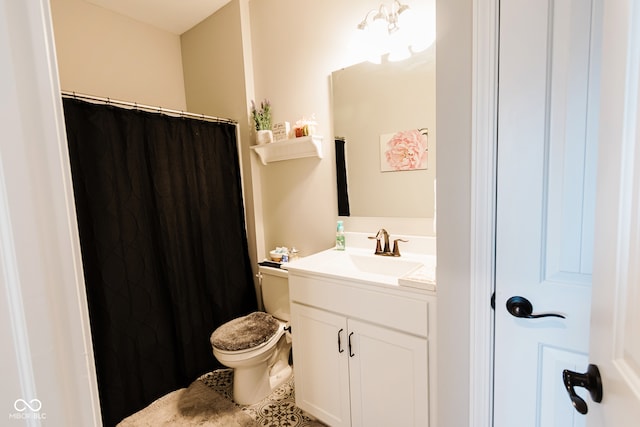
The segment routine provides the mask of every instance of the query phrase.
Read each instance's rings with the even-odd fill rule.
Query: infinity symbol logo
[[[41,409],[42,405],[41,401],[38,399],[33,399],[28,402],[23,399],[17,399],[14,403],[14,407],[16,411],[23,412],[29,408],[32,412],[37,412]]]

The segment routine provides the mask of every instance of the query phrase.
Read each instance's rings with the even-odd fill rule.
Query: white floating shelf
[[[322,158],[322,143],[323,137],[314,135],[308,136],[274,142],[261,145],[256,145],[249,147],[256,152],[264,165],[271,162],[308,157],[314,157]]]

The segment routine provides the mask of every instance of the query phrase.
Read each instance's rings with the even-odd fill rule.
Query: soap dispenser
[[[339,220],[337,223],[336,241],[336,245],[335,249],[338,250],[345,250],[346,245],[345,244],[345,238],[343,221]]]

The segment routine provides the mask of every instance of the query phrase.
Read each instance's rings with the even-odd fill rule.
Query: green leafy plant
[[[251,112],[255,125],[256,131],[263,130],[270,130],[272,126],[271,111],[271,106],[269,101],[266,99],[260,103],[260,109],[258,110],[254,101],[251,102]]]

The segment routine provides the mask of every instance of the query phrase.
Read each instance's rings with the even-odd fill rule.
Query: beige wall
[[[333,246],[337,211],[335,188],[335,174],[330,107],[330,75],[332,71],[365,60],[362,52],[354,51],[345,40],[350,40],[356,33],[355,27],[371,6],[366,0],[344,3],[337,0],[320,2],[314,1],[233,0],[230,4],[183,35],[182,44],[188,110],[223,111],[240,122],[241,141],[250,246],[255,244],[255,257],[260,260],[275,246],[295,246],[305,255]],[[314,114],[319,124],[318,131],[324,138],[323,159],[305,158],[262,165],[250,148],[254,137],[247,107],[252,99],[258,102],[267,97],[272,103],[274,121],[293,121]]]
[[[249,32],[248,0],[233,0],[223,8],[182,35],[181,40],[187,109],[213,115],[228,117],[238,121],[239,139],[239,149],[241,157],[246,218],[250,257],[255,268],[258,261],[264,258],[264,247],[262,222],[261,181],[258,176],[254,179],[255,168],[251,165],[257,161],[249,148],[251,137],[249,110],[250,94],[253,90],[250,37]]]
[[[241,25],[240,5],[238,1],[232,1],[213,15],[180,36],[185,85],[186,100],[190,110],[233,118],[243,122],[248,122],[247,113],[245,79]]]
[[[52,0],[52,5],[62,89],[180,109],[198,110],[213,115],[226,115],[239,120],[247,206],[255,222],[255,230],[249,230],[259,257],[275,245],[296,245],[304,255],[332,246],[337,214],[331,121],[329,75],[333,71],[365,60],[350,48],[356,25],[371,6],[369,0],[277,0],[234,0],[215,16],[182,36],[186,96],[183,84],[180,44],[178,37],[108,12],[79,0]],[[438,201],[438,211],[447,213],[438,217],[438,260],[439,304],[438,316],[439,426],[468,426],[469,316],[465,310],[450,310],[446,307],[469,307],[469,284],[471,93],[472,2],[468,0],[437,0],[438,51],[437,55]],[[275,121],[292,121],[315,112],[319,133],[325,136],[322,160],[310,158],[260,165],[248,147],[251,143],[246,105],[250,100],[268,98],[272,101]]]
[[[436,5],[437,12],[436,99],[438,138],[437,202],[438,216],[438,239],[437,248],[438,270],[437,352],[438,368],[438,426],[459,427],[472,425],[469,419],[470,361],[473,356],[469,350],[471,320],[469,311],[470,303],[471,187],[471,133],[472,81],[473,3],[468,0],[437,0]]]
[[[434,218],[434,181],[436,172],[435,73],[435,46],[400,62],[384,62],[380,64],[365,62],[332,72],[332,85],[334,134],[346,138],[346,152],[350,213],[355,216]],[[428,159],[426,169],[401,172],[381,172],[381,162],[380,136],[406,130],[428,128]]]
[[[296,247],[305,255],[333,246],[337,211],[333,139],[330,106],[330,75],[333,71],[365,60],[365,53],[355,49],[352,42],[357,35],[356,25],[372,7],[370,0],[342,1],[285,0],[234,0],[215,14],[180,37],[111,12],[80,0],[51,0],[61,84],[64,90],[238,119],[249,240],[252,260],[262,259],[270,248],[283,245]],[[248,113],[248,104],[252,99],[259,100],[269,98],[273,105],[274,120],[294,122],[303,116],[316,115],[319,133],[324,136],[323,160],[308,158],[261,165],[249,148],[253,139]]]
[[[175,35],[114,13],[81,0],[51,0],[51,5],[61,89],[98,96],[179,110],[186,109],[179,37]]]
[[[357,34],[356,26],[364,17],[367,11],[379,5],[368,0],[343,1],[339,0],[316,1],[312,0],[255,0],[250,2],[252,42],[256,101],[266,98],[272,101],[274,120],[294,122],[302,116],[314,114],[319,124],[318,133],[324,136],[324,160],[310,158],[273,163],[260,167],[262,175],[265,246],[295,245],[304,255],[328,248],[334,244],[335,226],[337,215],[333,137],[330,108],[331,104],[329,77],[332,71],[366,60],[364,53],[354,49],[353,41]],[[428,2],[414,3],[415,8],[425,7]]]
[[[265,244],[269,249],[278,246],[295,246],[303,256],[330,247],[334,242],[337,205],[335,189],[335,167],[333,163],[333,148],[331,142],[328,77],[331,71],[339,66],[332,58],[331,52],[336,46],[335,42],[344,27],[339,21],[331,25],[327,15],[329,10],[336,10],[336,1],[287,0],[283,1],[250,1],[255,89],[255,100],[269,99],[272,104],[274,122],[287,121],[293,123],[303,116],[315,115],[318,124],[318,133],[324,137],[323,148],[324,159],[310,158],[292,160],[256,166],[261,171],[263,191],[263,217],[265,233]],[[266,16],[270,19],[259,19]]]

